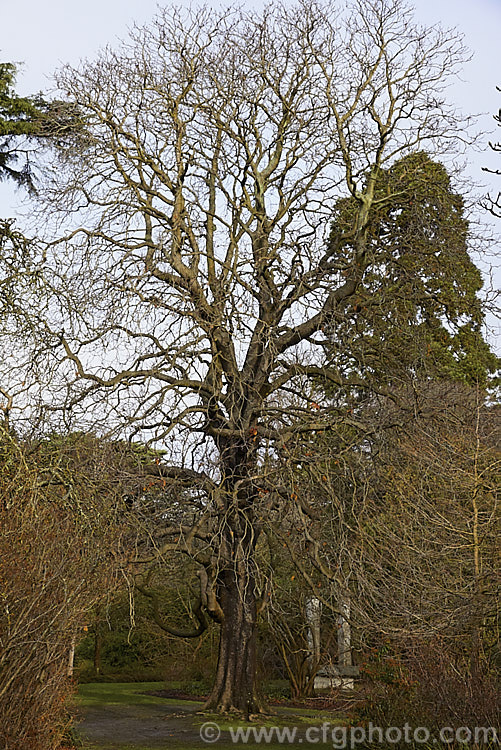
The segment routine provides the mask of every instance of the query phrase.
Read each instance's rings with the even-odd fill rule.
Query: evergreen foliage
[[[46,101],[41,94],[28,97],[19,96],[15,91],[16,73],[16,65],[9,62],[0,63],[0,180],[12,180],[18,185],[32,193],[36,192],[33,165],[30,160],[32,146],[29,141],[42,142],[46,145],[60,145],[62,141],[82,133],[82,122],[75,106],[58,100]]]
[[[40,123],[47,105],[41,97],[22,97],[17,95],[14,90],[16,75],[16,66],[11,63],[0,63],[0,180],[11,179],[18,185],[33,191],[34,187],[33,175],[27,152],[20,146],[18,140],[19,136],[26,136],[30,137],[40,134]],[[21,167],[17,165],[22,161]]]
[[[481,273],[469,254],[471,234],[462,196],[455,192],[446,168],[422,152],[407,155],[379,174],[374,209],[370,217],[368,232],[368,252],[372,257],[361,285],[343,322],[329,343],[333,357],[349,370],[354,368],[372,380],[395,384],[410,374],[415,378],[435,377],[485,386],[491,373],[496,370],[497,360],[482,336],[484,315],[479,294],[483,285]],[[348,233],[354,222],[357,209],[357,199],[350,197],[338,201],[330,240],[334,246],[340,233]]]

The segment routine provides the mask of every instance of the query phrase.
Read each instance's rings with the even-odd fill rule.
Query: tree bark
[[[222,713],[236,712],[247,717],[263,711],[263,703],[258,694],[256,682],[257,650],[257,597],[255,573],[255,550],[259,535],[259,525],[256,521],[254,505],[256,501],[249,478],[255,468],[255,448],[238,442],[233,444],[220,446],[225,456],[225,486],[217,572],[217,597],[223,616],[221,621],[218,661],[215,679],[210,695],[206,703],[206,708]]]
[[[255,587],[253,577],[241,562],[223,572],[221,578],[220,601],[224,616],[221,626],[217,669],[212,691],[204,707],[222,713],[235,712],[243,714],[246,718],[263,710],[263,703],[258,694],[256,683],[256,634],[257,612]]]

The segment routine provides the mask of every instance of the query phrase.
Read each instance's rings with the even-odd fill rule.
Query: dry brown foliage
[[[68,708],[68,699],[74,690],[68,667],[71,644],[82,633],[92,607],[112,587],[117,569],[119,542],[119,516],[116,512],[116,493],[99,452],[99,444],[87,438],[82,449],[82,439],[53,440],[37,446],[22,446],[4,431],[0,437],[0,744],[5,750],[52,750],[58,747],[71,719]],[[79,450],[93,460],[78,464]]]

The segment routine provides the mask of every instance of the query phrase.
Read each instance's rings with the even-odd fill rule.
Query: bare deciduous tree
[[[501,218],[501,192],[498,192],[496,197],[489,195],[486,204],[487,209],[497,218]],[[497,153],[501,152],[501,142],[490,142],[489,144],[492,150]],[[496,169],[484,168],[485,171],[495,175],[501,175],[501,169]],[[501,126],[501,108],[496,115],[493,116],[498,126]],[[497,91],[501,91],[499,87]]]
[[[497,485],[499,466],[499,405],[486,404],[482,392],[459,383],[422,381],[402,394],[398,406],[388,403],[367,416],[367,424],[372,419],[375,428],[372,437],[356,446],[348,442],[343,452],[340,438],[332,445],[328,439],[318,445],[315,456],[304,458],[302,474],[296,478],[308,507],[318,510],[316,523],[309,520],[296,504],[296,518],[309,542],[307,550],[289,545],[306,572],[308,556],[317,571],[338,586],[342,579],[352,598],[355,623],[369,639],[374,632],[400,642],[439,635],[444,638],[461,639],[462,648],[471,658],[487,664],[499,638],[496,622],[499,608],[497,536],[500,522]]]
[[[118,51],[105,50],[96,62],[60,72],[59,87],[80,112],[87,128],[79,149],[61,149],[60,159],[47,174],[46,204],[65,228],[47,250],[46,280],[53,292],[47,329],[66,373],[66,416],[81,425],[120,426],[126,434],[156,441],[171,454],[156,466],[157,478],[177,482],[186,506],[172,506],[173,524],[165,522],[155,553],[185,552],[199,564],[203,610],[222,625],[218,667],[209,707],[253,713],[260,709],[255,682],[257,609],[266,602],[255,555],[263,524],[277,497],[275,457],[285,455],[288,440],[355,420],[342,407],[321,407],[312,400],[309,380],[320,377],[347,390],[361,385],[360,378],[319,364],[325,326],[333,336],[372,262],[366,231],[374,208],[393,196],[375,196],[381,169],[415,148],[441,154],[458,146],[456,116],[443,99],[446,82],[462,62],[463,48],[456,35],[415,26],[409,10],[398,0],[359,0],[347,9],[305,0],[289,7],[276,2],[261,12],[165,9],[149,28],[136,29]],[[344,195],[356,201],[352,224],[328,243],[332,206]]]

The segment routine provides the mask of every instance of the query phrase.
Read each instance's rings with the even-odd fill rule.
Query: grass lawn
[[[82,707],[113,705],[166,705],[169,699],[162,698],[148,693],[165,689],[167,685],[163,682],[128,682],[126,683],[87,683],[79,685],[78,692],[76,698],[77,704]],[[192,705],[192,701],[176,699],[172,701],[178,704]]]

